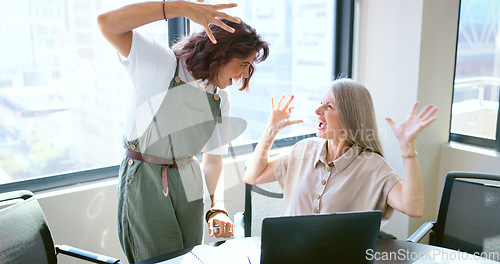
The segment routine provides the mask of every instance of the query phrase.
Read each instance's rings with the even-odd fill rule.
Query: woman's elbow
[[[243,181],[248,184],[252,185],[256,184],[256,180],[255,177],[250,176],[252,175],[245,174],[243,178]]]
[[[100,29],[103,34],[104,34],[110,31],[112,22],[110,18],[110,14],[108,13],[102,13],[104,14],[100,14],[97,18],[97,22]]]
[[[107,14],[105,13],[101,14],[97,17],[97,22],[100,28],[102,29],[104,24],[105,24],[107,16]]]
[[[417,218],[421,218],[423,215],[424,211],[424,207],[423,206],[419,208],[413,208],[407,211],[406,214],[411,217]]]
[[[423,216],[423,212],[414,212],[407,214],[411,217],[416,218],[421,218]]]

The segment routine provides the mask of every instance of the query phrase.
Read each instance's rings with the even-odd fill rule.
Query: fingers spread
[[[294,95],[291,95],[287,102],[285,103],[284,108],[287,109],[294,98]]]
[[[419,102],[415,102],[410,111],[410,115],[413,115],[411,116],[415,115],[417,106],[418,106]]]
[[[387,117],[385,119],[389,125],[389,126],[394,127],[396,124],[391,118]]]
[[[204,28],[207,34],[207,35],[212,42],[214,44],[218,43],[217,42],[211,30],[208,25],[205,25]]]
[[[302,120],[292,120],[294,121],[290,121],[290,125],[301,123],[304,121]]]
[[[419,117],[423,120],[425,120],[432,116],[438,109],[438,108],[431,105],[427,105],[419,114]]]
[[[218,12],[217,15],[217,17],[221,19],[225,19],[234,23],[239,24],[241,23],[241,20],[235,17],[229,15],[223,12]]]
[[[237,3],[231,3],[227,4],[221,4],[213,5],[214,8],[218,10],[223,9],[225,9],[235,7],[237,6]]]
[[[281,104],[285,98],[285,94],[283,94],[277,104],[277,109],[280,109],[281,108]]]
[[[428,126],[433,122],[439,118],[435,116],[434,116],[430,118],[429,118],[423,122],[423,127],[427,127]]]
[[[226,24],[222,22],[222,21],[218,19],[214,19],[212,23],[215,25],[216,25],[225,30],[231,33],[234,33],[235,29],[230,27]]]

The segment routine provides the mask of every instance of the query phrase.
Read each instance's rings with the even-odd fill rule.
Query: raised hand
[[[414,143],[414,141],[418,135],[424,128],[428,126],[438,118],[433,115],[438,109],[438,108],[432,105],[426,105],[417,115],[416,110],[419,102],[415,102],[409,114],[406,119],[402,122],[398,124],[396,123],[389,117],[385,118],[388,123],[391,127],[395,135],[400,143]]]
[[[274,106],[274,99],[275,98],[271,97],[271,114],[269,122],[269,126],[271,126],[273,130],[277,132],[282,129],[288,126],[299,123],[303,122],[303,120],[290,120],[289,117],[291,111],[294,107],[290,106],[290,105],[294,98],[292,94],[282,107],[281,105],[286,98],[286,96],[282,95],[278,102],[276,106]]]
[[[185,17],[198,24],[203,26],[210,40],[216,45],[217,42],[210,28],[209,29],[210,24],[214,24],[227,31],[233,33],[235,30],[224,23],[219,19],[226,19],[232,22],[240,24],[242,22],[239,19],[231,16],[223,12],[218,11],[224,9],[235,7],[238,5],[236,3],[224,4],[213,5],[194,3],[189,3],[192,4],[186,11]]]

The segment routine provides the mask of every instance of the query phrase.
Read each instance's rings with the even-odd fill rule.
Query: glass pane
[[[130,81],[113,48],[102,36],[96,22],[98,14],[138,1],[109,0],[21,0],[19,1],[3,1],[0,10],[0,31],[2,46],[0,50],[0,141],[0,184],[50,175],[114,165],[118,165],[123,155],[122,138],[127,96],[127,91],[132,89]],[[159,22],[142,27],[140,30],[153,32],[161,40],[167,41],[167,23]]]
[[[301,119],[306,122],[289,127],[280,132],[279,137],[288,137],[302,134],[315,133],[317,124],[317,117],[314,111],[319,105],[323,95],[332,80],[333,64],[334,1],[328,0],[243,0],[237,2],[239,6],[224,11],[241,19],[256,29],[263,39],[270,44],[270,54],[266,61],[256,65],[256,70],[252,78],[248,92],[239,92],[236,87],[230,87],[232,105],[231,114],[242,118],[248,122],[247,130],[233,145],[246,143],[258,140],[264,130],[267,123],[270,111],[270,95],[277,99],[283,94],[295,94],[291,119]],[[202,30],[196,23],[191,23],[191,30]],[[204,2],[215,4],[228,2],[212,0]]]
[[[490,139],[495,139],[499,101],[500,69],[500,46],[499,23],[500,1],[496,0],[461,0],[461,6],[456,67],[452,112],[451,132],[454,133]]]

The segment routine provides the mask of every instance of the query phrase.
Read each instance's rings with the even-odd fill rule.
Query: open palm
[[[289,117],[291,111],[294,107],[290,106],[291,103],[294,97],[293,95],[289,98],[287,102],[282,106],[281,105],[285,99],[285,95],[282,95],[276,106],[274,106],[274,99],[275,98],[271,97],[271,114],[269,122],[269,126],[273,127],[276,130],[280,130],[288,126],[302,122],[302,120],[290,120]]]
[[[411,109],[410,113],[404,121],[400,123],[396,123],[390,118],[386,118],[386,120],[391,127],[395,135],[400,142],[413,142],[421,131],[428,126],[438,118],[433,115],[438,109],[438,108],[432,105],[426,105],[417,115],[416,110],[418,103],[417,101]]]

